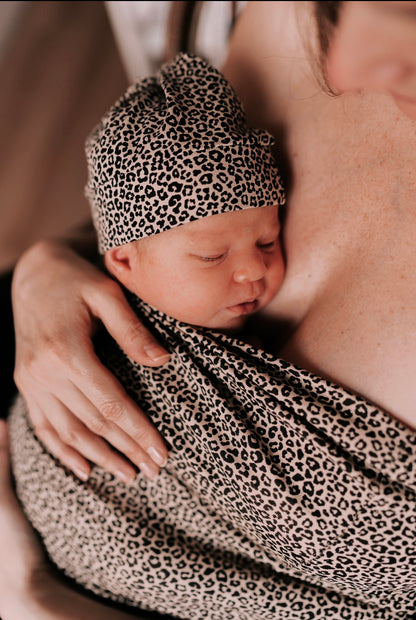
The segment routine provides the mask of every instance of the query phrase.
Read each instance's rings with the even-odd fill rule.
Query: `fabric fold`
[[[22,400],[13,410],[10,421],[14,470],[19,497],[29,517],[43,539],[50,557],[65,574],[96,594],[136,607],[167,613],[182,619],[245,620],[335,618],[409,620],[416,604],[416,562],[415,433],[361,397],[230,336],[179,323],[130,296],[130,301],[139,317],[171,354],[170,362],[159,368],[141,367],[125,356],[110,336],[101,333],[96,342],[97,353],[154,422],[171,447],[168,464],[157,478],[149,482],[140,474],[129,488],[96,466],[89,481],[83,484],[48,454],[33,433]]]

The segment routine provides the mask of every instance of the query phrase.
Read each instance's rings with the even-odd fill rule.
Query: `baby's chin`
[[[214,331],[218,331],[230,333],[238,331],[245,325],[248,319],[254,312],[246,312],[239,314],[230,312],[227,308],[224,310],[220,310],[217,314],[199,321],[195,316],[189,316],[183,315],[179,316],[169,315],[182,322],[187,323],[195,327],[200,327],[213,330]]]
[[[247,315],[243,316],[237,316],[230,319],[226,321],[215,323],[207,327],[215,331],[220,331],[231,335],[238,332],[243,328],[247,321],[248,317]]]

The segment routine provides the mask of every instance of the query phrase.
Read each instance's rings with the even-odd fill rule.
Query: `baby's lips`
[[[245,314],[247,314],[255,312],[258,306],[258,300],[252,300],[254,301],[250,301],[244,302],[228,307],[228,310],[238,315]]]

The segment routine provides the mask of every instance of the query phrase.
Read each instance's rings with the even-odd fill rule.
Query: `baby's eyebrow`
[[[227,249],[224,244],[219,243],[214,241],[210,242],[204,241],[206,242],[201,242],[193,244],[190,244],[188,248],[191,253],[200,254],[202,253],[207,254],[222,254]]]
[[[220,241],[218,237],[218,232],[214,231],[203,230],[205,231],[197,230],[187,230],[185,233],[185,240],[191,244],[196,245],[210,243],[219,243]]]

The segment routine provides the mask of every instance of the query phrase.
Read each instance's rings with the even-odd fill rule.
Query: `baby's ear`
[[[105,266],[110,273],[125,286],[131,290],[132,284],[134,284],[135,279],[135,268],[137,260],[137,251],[133,244],[127,244],[106,251],[104,257]]]

